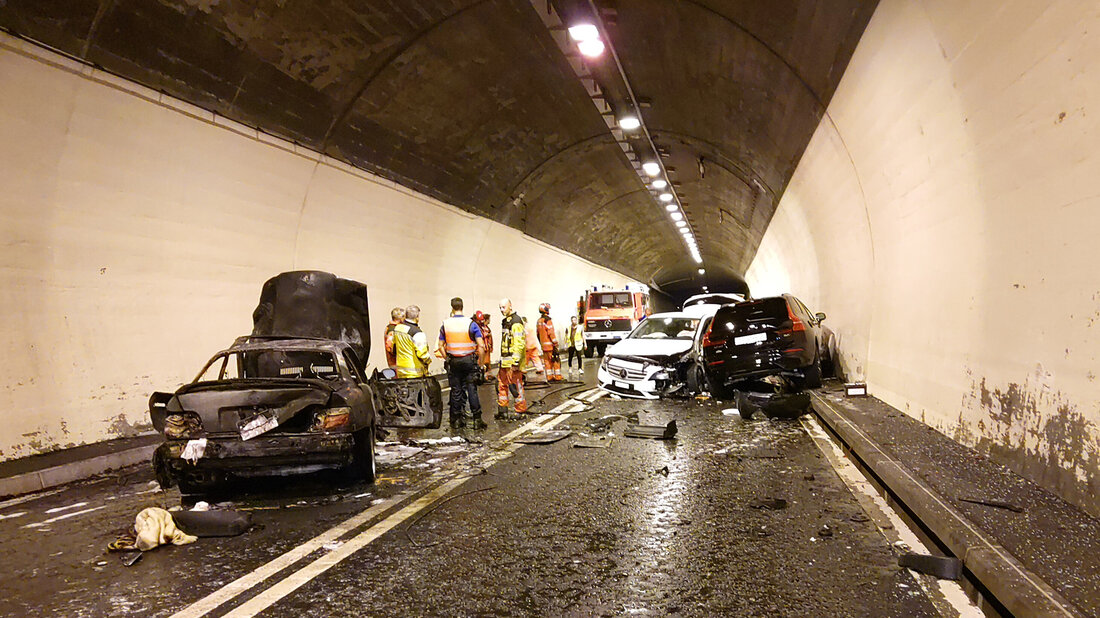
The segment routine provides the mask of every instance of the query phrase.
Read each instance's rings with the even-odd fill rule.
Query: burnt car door
[[[377,399],[378,425],[388,427],[421,428],[438,428],[442,420],[443,408],[442,389],[437,379],[431,376],[419,378],[397,378],[375,371],[370,383]]]

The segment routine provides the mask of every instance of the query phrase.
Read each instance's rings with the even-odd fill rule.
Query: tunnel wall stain
[[[826,324],[838,334],[842,364],[861,371],[873,395],[963,443],[972,445],[1088,511],[1099,515],[1097,442],[1100,436],[1100,294],[1095,265],[1100,263],[1100,155],[1094,140],[1100,129],[1100,88],[1100,16],[1090,4],[1028,0],[956,2],[884,0],[880,3],[819,126],[788,187],[746,277],[754,291],[790,291],[829,316]]]
[[[371,285],[370,320],[379,336],[393,306],[420,305],[425,332],[436,333],[454,295],[464,297],[467,309],[488,311],[498,328],[497,300],[509,296],[522,316],[537,316],[538,303],[550,302],[555,323],[565,326],[583,288],[595,284],[623,285],[631,279],[508,228],[285,142],[0,34],[0,77],[20,88],[0,88],[0,274],[0,352],[7,368],[0,378],[0,459],[5,460],[148,431],[147,400],[154,390],[172,391],[192,378],[212,355],[252,329],[252,315],[264,281],[281,271],[321,269]],[[375,345],[368,363],[384,365],[384,352]]]

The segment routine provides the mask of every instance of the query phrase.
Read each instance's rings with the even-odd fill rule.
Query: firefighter
[[[445,356],[450,391],[449,404],[449,421],[452,428],[460,428],[468,425],[472,429],[485,429],[483,418],[478,394],[476,378],[479,372],[478,360],[483,351],[484,343],[479,326],[472,320],[463,316],[463,300],[457,297],[450,300],[451,312],[441,327],[439,338],[439,349]],[[468,422],[463,414],[468,398],[471,417]]]
[[[405,309],[398,307],[391,309],[391,321],[387,326],[384,333],[384,347],[387,359],[387,366],[392,369],[396,367],[396,355],[394,347],[394,333],[395,327],[403,322],[405,318]]]
[[[575,377],[573,366],[573,360],[576,358],[580,376],[583,379],[584,372],[583,367],[583,352],[585,348],[585,343],[583,335],[583,329],[578,323],[578,318],[574,315],[571,319],[571,324],[566,333],[566,343],[568,350],[568,360],[569,376],[571,380]]]
[[[474,315],[474,320],[478,325],[481,331],[484,343],[481,354],[479,356],[479,364],[481,371],[481,381],[484,382],[491,378],[491,352],[493,348],[493,340],[489,323],[489,316],[481,311],[477,311]]]
[[[538,337],[535,331],[535,328],[528,324],[527,318],[522,318],[525,331],[525,343],[526,353],[521,367],[524,372],[530,367],[534,368],[536,376],[540,376],[544,383],[548,382],[548,377],[543,365],[541,352]]]
[[[498,406],[495,418],[506,420],[515,420],[519,416],[509,413],[508,398],[510,391],[515,401],[514,406],[516,414],[527,412],[527,403],[524,392],[522,366],[526,351],[526,338],[524,325],[521,317],[514,312],[511,301],[506,298],[500,301],[499,308],[503,317],[501,328],[501,353],[500,368],[498,372]]]
[[[426,335],[418,325],[420,309],[417,305],[411,305],[405,309],[405,320],[394,328],[394,343],[397,377],[402,378],[417,378],[426,376],[428,366],[432,361],[428,348]]]
[[[560,358],[558,350],[558,344],[553,323],[550,314],[550,303],[541,303],[539,307],[540,317],[537,323],[537,335],[541,348],[543,364],[545,368],[548,382],[558,382],[563,380],[560,367]]]

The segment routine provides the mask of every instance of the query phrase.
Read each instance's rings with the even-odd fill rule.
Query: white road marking
[[[194,618],[203,616],[258,585],[273,576],[381,514],[393,508],[418,493],[449,477],[444,483],[391,516],[377,523],[354,537],[336,550],[326,554],[241,606],[228,615],[253,615],[282,598],[309,580],[302,579],[293,585],[287,582],[310,567],[315,572],[310,579],[355,552],[348,547],[361,548],[394,526],[433,503],[476,474],[441,471],[432,475],[418,486],[370,507],[323,533],[303,543],[251,572],[244,575],[174,614],[171,618]],[[552,410],[539,416],[499,438],[497,442],[508,442],[532,429],[555,425],[569,417],[554,415],[569,406],[581,408],[576,402],[568,400]],[[506,447],[475,463],[479,469],[487,468],[524,445],[510,442]],[[371,531],[400,515],[400,519],[395,521],[378,534],[371,536]],[[343,556],[317,571],[317,563],[331,560],[333,556]],[[597,391],[593,397],[593,389],[582,394],[580,399],[587,395],[593,401],[603,395]],[[254,608],[252,613],[239,613],[247,607]],[[429,502],[423,502],[427,496],[436,496]],[[271,592],[281,586],[284,593]],[[419,505],[416,509],[410,510],[413,505]]]
[[[22,526],[25,528],[36,528],[51,524],[55,522],[91,512],[97,511],[106,507],[107,505],[100,506],[73,512],[62,515],[39,522],[29,524]]]
[[[64,489],[57,489],[18,497],[0,502],[0,509],[2,509],[53,495],[60,493]]]
[[[7,514],[0,514],[0,520],[17,518],[27,514],[26,510],[18,512]]]
[[[80,502],[61,507],[57,507],[49,509],[44,512],[47,514],[51,514],[67,510],[84,506],[88,504],[87,502]]]
[[[868,513],[882,535],[892,544],[900,540],[916,553],[932,554],[917,535],[892,508],[824,430],[814,417],[807,415],[800,419],[804,428],[832,466],[836,473],[866,510],[869,506],[878,512]],[[910,570],[910,573],[930,597],[938,593],[959,616],[970,618],[984,618],[984,612],[972,603],[959,583],[951,580],[941,580]],[[930,586],[938,586],[938,590],[933,590]]]

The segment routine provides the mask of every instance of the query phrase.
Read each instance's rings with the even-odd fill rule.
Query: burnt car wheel
[[[369,483],[374,481],[376,476],[375,437],[375,430],[373,425],[353,433],[353,460],[351,466],[351,471],[356,477]]]
[[[803,369],[803,376],[792,378],[790,381],[792,386],[798,390],[811,389],[819,388],[822,384],[822,371],[820,353],[812,364]]]

